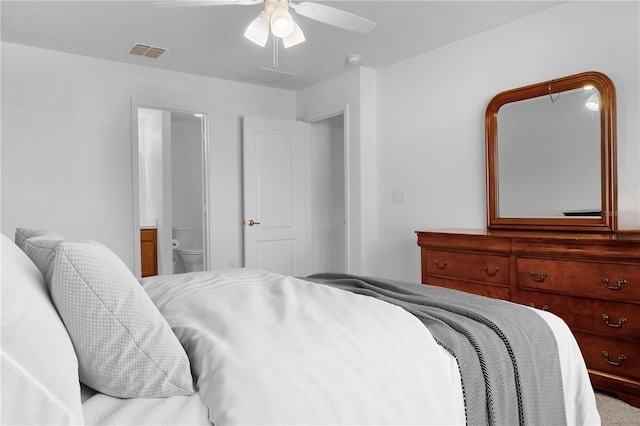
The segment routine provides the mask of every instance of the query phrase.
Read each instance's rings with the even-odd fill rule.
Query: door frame
[[[208,108],[203,107],[169,104],[156,100],[148,100],[136,98],[131,98],[131,139],[132,159],[133,227],[132,232],[133,236],[134,274],[137,278],[141,278],[140,215],[139,146],[138,133],[138,109],[143,108],[173,112],[202,114],[202,139],[201,144],[202,150],[203,186],[203,247],[204,251],[203,264],[204,270],[208,270],[210,264],[212,233],[211,218],[212,206],[214,197],[211,193],[209,156],[211,151],[210,123],[211,113]],[[160,241],[158,241],[158,251],[160,248]]]
[[[318,110],[298,118],[299,120],[312,124],[339,115],[343,116],[343,142],[344,191],[344,200],[345,216],[344,220],[345,226],[345,267],[348,274],[351,270],[351,239],[350,235],[351,223],[350,206],[349,202],[350,198],[350,160],[349,149],[350,145],[349,140],[349,102],[345,104],[326,108]],[[309,228],[311,225],[311,209],[308,209],[307,216],[308,214],[307,223]],[[310,163],[310,158],[308,157],[308,166]],[[309,244],[313,243],[309,238]],[[307,193],[311,192],[309,187]],[[307,234],[311,235],[309,229]],[[308,149],[308,154],[312,151]],[[309,199],[306,203],[309,204]]]

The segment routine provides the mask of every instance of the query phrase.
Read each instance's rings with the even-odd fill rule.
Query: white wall
[[[1,46],[2,126],[1,190],[2,196],[1,230],[11,237],[16,227],[25,226],[56,230],[68,238],[90,238],[105,243],[133,269],[134,239],[132,174],[132,99],[142,106],[205,112],[211,118],[211,189],[216,203],[213,208],[212,257],[214,267],[239,265],[242,257],[241,190],[241,116],[245,114],[291,119],[295,118],[295,94],[291,92],[193,75],[119,63],[3,42]]]
[[[202,213],[203,193],[202,152],[201,119],[182,113],[171,112],[171,159],[172,189],[172,227],[190,227],[195,228],[195,247],[203,248],[203,217]]]
[[[295,93],[179,73],[151,69],[10,44],[2,42],[2,232],[11,235],[16,225],[54,229],[69,237],[92,238],[105,242],[132,266],[133,207],[131,185],[131,97],[142,106],[203,111],[210,114],[213,146],[211,151],[212,191],[215,197],[213,237],[213,267],[225,267],[241,259],[241,115],[247,114],[288,119],[309,117],[348,106],[346,119],[349,168],[350,272],[419,281],[419,252],[414,231],[448,227],[485,227],[484,114],[487,103],[497,92],[589,70],[605,72],[617,87],[618,131],[619,228],[640,230],[639,38],[638,2],[567,2],[517,21],[440,48],[378,71],[360,68]],[[391,204],[391,190],[406,190],[406,205]]]
[[[640,160],[639,107],[640,89],[639,2],[567,2],[539,13],[388,67],[378,72],[378,163],[379,201],[377,266],[365,273],[415,281],[420,279],[419,254],[414,231],[448,227],[469,228],[485,228],[484,112],[490,99],[501,91],[586,71],[600,71],[612,78],[617,88],[619,209],[619,228],[624,229],[640,229]],[[407,205],[391,204],[391,192],[394,188],[407,190]]]
[[[377,138],[376,71],[364,68],[358,68],[326,81],[309,87],[297,92],[297,115],[300,119],[305,120],[346,109],[345,118],[347,152],[349,173],[347,177],[349,236],[348,271],[355,274],[371,270],[375,263],[378,236],[377,229]]]

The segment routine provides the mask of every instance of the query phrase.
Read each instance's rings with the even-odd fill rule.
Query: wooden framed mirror
[[[485,117],[487,200],[487,226],[491,229],[524,229],[615,232],[617,228],[616,111],[615,85],[606,75],[596,72],[586,72],[502,92],[495,96],[488,105]]]

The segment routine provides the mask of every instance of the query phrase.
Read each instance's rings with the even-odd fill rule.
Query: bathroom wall
[[[203,201],[202,140],[201,133],[202,119],[189,113],[171,112],[171,162],[173,227],[195,227],[196,247],[203,248],[203,222],[202,209]]]

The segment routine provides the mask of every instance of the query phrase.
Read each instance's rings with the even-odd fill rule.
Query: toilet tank
[[[179,248],[183,249],[194,248],[196,247],[196,229],[193,227],[174,227],[172,230],[173,235],[173,239],[177,240],[179,244]]]

